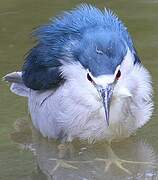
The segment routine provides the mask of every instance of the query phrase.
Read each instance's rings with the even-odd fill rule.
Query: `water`
[[[44,140],[36,131],[30,129],[29,125],[30,121],[28,117],[26,99],[17,96],[10,93],[9,88],[4,82],[0,82],[0,125],[0,179],[5,180],[45,180],[56,179],[65,180],[69,179],[78,180],[91,180],[95,179],[100,180],[104,179],[109,180],[135,179],[158,180],[158,168],[152,165],[130,164],[122,164],[133,174],[125,173],[114,165],[110,166],[107,172],[104,172],[105,164],[96,160],[96,157],[101,158],[107,158],[108,154],[107,149],[102,142],[92,146],[88,146],[83,143],[75,142],[69,147],[65,156],[67,161],[76,161],[70,164],[74,167],[70,168],[64,168],[60,167],[53,173],[52,171],[58,162],[54,159],[58,157],[58,143],[51,141]],[[158,127],[157,114],[158,86],[157,73],[158,64],[157,60],[158,54],[157,48],[158,44],[158,0],[144,0],[134,1],[118,0],[94,1],[87,1],[87,3],[95,4],[101,8],[105,6],[114,10],[125,23],[133,37],[137,51],[143,63],[149,70],[153,78],[155,110],[151,121],[137,132],[136,136],[128,139],[122,142],[113,144],[113,150],[119,158],[138,161],[157,162],[158,146],[158,135],[157,131]],[[20,69],[23,62],[24,55],[33,44],[33,40],[30,37],[30,33],[35,26],[48,22],[49,18],[59,13],[60,11],[69,9],[80,3],[81,1],[68,0],[64,1],[53,1],[47,0],[43,1],[35,0],[6,0],[0,2],[0,60],[1,64],[0,69],[0,77],[10,72]]]

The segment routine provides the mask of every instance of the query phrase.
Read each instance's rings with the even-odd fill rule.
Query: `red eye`
[[[93,80],[89,74],[88,72],[87,75],[87,79],[91,82],[93,82]]]
[[[119,79],[121,75],[121,71],[119,69],[116,75],[116,79],[118,80]]]

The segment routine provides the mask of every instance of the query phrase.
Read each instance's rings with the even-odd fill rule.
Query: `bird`
[[[134,43],[130,34],[123,23],[113,11],[109,9],[101,10],[94,6],[87,4],[82,4],[71,10],[62,13],[54,18],[47,24],[41,26],[33,31],[33,35],[36,39],[36,43],[32,49],[28,52],[21,70],[7,74],[4,79],[11,83],[11,91],[18,95],[27,97],[29,110],[33,124],[41,133],[45,137],[59,139],[66,142],[70,142],[75,139],[86,140],[91,143],[101,140],[110,142],[115,141],[119,141],[132,135],[140,128],[149,121],[153,111],[152,91],[152,80],[149,72],[142,63],[134,46]]]

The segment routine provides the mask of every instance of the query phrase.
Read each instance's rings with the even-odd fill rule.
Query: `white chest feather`
[[[28,96],[28,103],[30,112],[34,126],[46,137],[61,138],[65,138],[70,141],[74,138],[87,139],[90,141],[104,139],[109,141],[126,137],[133,133],[147,122],[151,116],[153,107],[152,99],[152,90],[150,78],[148,71],[143,66],[135,65],[128,77],[122,78],[119,82],[114,91],[110,108],[110,118],[109,120],[110,124],[108,128],[106,121],[102,102],[99,98],[98,93],[92,86],[85,81],[85,74],[76,71],[81,70],[80,67],[71,72],[71,76],[69,76],[69,72],[65,68],[63,72],[67,75],[69,80],[63,85],[59,87],[56,91],[52,90],[48,90],[43,92],[31,90],[21,83],[13,83],[11,87],[12,92],[22,96]],[[76,74],[74,73],[81,74],[77,80],[76,79]],[[73,72],[75,77],[73,79]]]
[[[88,92],[81,87],[81,92],[77,85],[70,83],[66,83],[54,92],[50,91],[42,92],[44,93],[33,91],[30,92],[29,101],[29,105],[30,111],[35,127],[41,131],[44,136],[53,137],[57,137],[59,136],[67,138],[67,140],[72,140],[73,138],[88,139],[91,141],[100,139],[104,139],[110,140],[123,138],[128,136],[136,131],[140,127],[146,123],[149,119],[151,115],[152,111],[151,92],[151,86],[147,78],[144,80],[135,80],[134,86],[130,85],[131,87],[128,86],[129,91],[122,89],[118,90],[116,87],[116,92],[113,97],[110,110],[110,126],[108,127],[105,120],[105,116],[103,107],[101,102],[98,98],[87,93]],[[135,76],[138,71],[140,74],[140,68],[135,71]],[[146,73],[146,71],[141,71]],[[133,77],[134,79],[134,72]]]

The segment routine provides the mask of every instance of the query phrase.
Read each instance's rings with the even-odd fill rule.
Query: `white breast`
[[[143,126],[150,118],[153,110],[152,93],[151,81],[149,73],[143,66],[135,65],[132,71],[128,75],[127,77],[120,79],[118,85],[115,87],[110,110],[110,125],[108,128],[105,119],[104,110],[101,102],[99,99],[98,93],[92,85],[87,83],[86,76],[83,71],[79,66],[73,66],[70,74],[70,66],[62,70],[68,77],[66,83],[58,88],[56,91],[52,90],[43,91],[35,91],[28,88],[20,82],[12,83],[11,91],[21,96],[28,96],[28,103],[30,112],[34,126],[46,137],[51,137],[56,138],[59,136],[68,140],[72,140],[74,138],[87,139],[91,142],[94,140],[99,140],[104,138],[108,140],[118,139],[126,137],[135,132],[138,128]],[[16,74],[19,72],[15,72],[12,74]],[[76,75],[80,74],[80,76]]]
[[[147,71],[142,67],[136,67],[131,74],[126,80],[122,80],[122,84],[124,84],[131,94],[129,94],[122,89],[118,90],[114,95],[111,106],[110,113],[110,125],[108,128],[105,119],[104,112],[101,101],[98,100],[97,97],[87,93],[87,90],[83,88],[79,88],[75,81],[68,82],[55,91],[51,91],[39,92],[31,90],[29,98],[29,107],[33,122],[36,128],[40,130],[43,135],[50,137],[65,136],[68,140],[72,140],[73,138],[88,139],[91,141],[106,138],[104,139],[110,140],[123,138],[128,136],[136,131],[140,127],[146,123],[149,119],[152,113],[152,109],[153,105],[151,99],[151,93],[152,91],[150,81],[150,77]],[[120,95],[123,91],[126,96]],[[132,83],[126,83],[126,81],[130,82]],[[139,75],[140,79],[137,78]]]

